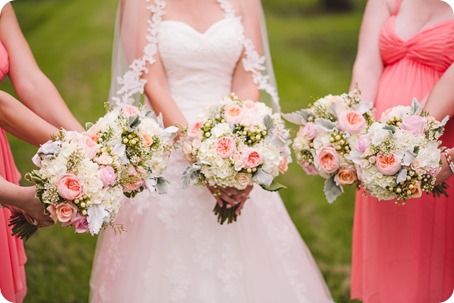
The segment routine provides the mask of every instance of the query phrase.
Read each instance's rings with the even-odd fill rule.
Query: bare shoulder
[[[260,12],[261,8],[261,1],[259,0],[227,0],[225,1],[229,1],[233,8],[236,13],[241,16],[246,14],[250,14],[256,12]]]

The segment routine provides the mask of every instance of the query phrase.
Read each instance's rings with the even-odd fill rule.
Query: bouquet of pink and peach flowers
[[[293,142],[293,147],[298,164],[310,175],[321,175],[325,180],[324,191],[326,199],[331,203],[344,191],[342,186],[356,184],[358,179],[355,165],[350,154],[360,137],[373,122],[373,103],[366,103],[361,101],[359,90],[355,89],[347,94],[335,95],[328,95],[317,100],[307,108],[282,116],[290,122],[301,126]]]
[[[423,111],[421,106],[415,98],[411,106],[397,106],[389,109],[382,114],[380,120],[373,123],[365,134],[360,137],[352,154],[353,160],[357,166],[359,178],[367,193],[380,200],[396,199],[396,204],[405,204],[407,199],[420,197],[422,192],[438,194],[445,194],[446,183],[434,187],[436,176],[440,169],[440,155],[442,151],[439,139],[443,132],[447,117],[441,122],[436,120]]]
[[[290,148],[290,136],[279,113],[273,113],[271,108],[262,103],[248,100],[243,101],[233,94],[229,96],[224,98],[220,102],[207,108],[195,124],[191,125],[183,141],[183,151],[188,160],[194,163],[185,172],[182,179],[186,186],[192,182],[198,185],[208,184],[215,187],[231,187],[241,190],[252,184],[257,184],[270,191],[276,191],[283,187],[275,181],[276,177],[287,170],[288,165],[291,161]],[[218,217],[218,222],[222,225],[225,221],[231,223],[237,220],[236,207],[228,208],[225,202],[223,206],[216,204],[214,212]]]

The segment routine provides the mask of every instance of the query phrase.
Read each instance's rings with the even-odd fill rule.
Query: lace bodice
[[[243,46],[237,37],[242,34],[242,25],[239,17],[227,17],[215,23],[204,32],[199,32],[187,24],[179,21],[165,20],[161,22],[157,38],[158,51],[164,66],[171,94],[190,123],[210,103],[218,102],[220,98],[230,93],[233,73],[242,52]]]

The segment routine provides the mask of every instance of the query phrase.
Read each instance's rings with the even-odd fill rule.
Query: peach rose
[[[262,158],[260,154],[255,150],[251,149],[247,149],[243,154],[242,161],[243,159],[244,167],[247,169],[256,167],[262,163]]]
[[[411,190],[412,194],[407,197],[410,198],[420,198],[422,195],[422,190],[419,183],[415,183],[417,184],[414,184],[414,188],[412,189]]]
[[[352,111],[345,111],[339,115],[339,128],[343,131],[349,132],[351,134],[356,134],[360,132],[365,129],[366,125],[366,121],[364,117],[360,114],[358,112]]]
[[[240,190],[242,190],[244,189],[250,184],[251,180],[250,176],[247,174],[243,173],[239,173],[235,176],[236,186],[237,184],[236,188]]]
[[[335,177],[335,180],[338,185],[350,185],[354,183],[357,179],[357,175],[355,170],[350,168],[340,168],[338,172]]]
[[[188,132],[188,136],[191,138],[195,138],[199,136],[201,133],[201,129],[203,125],[204,124],[200,121],[198,122],[197,122],[191,126]]]
[[[420,116],[414,115],[410,115],[408,116],[404,116],[400,125],[400,128],[416,136],[424,134],[424,131],[426,123],[426,119]]]
[[[251,100],[245,100],[243,103],[244,108],[248,109],[252,109],[255,108],[256,104],[256,102]]]
[[[397,173],[400,170],[401,166],[401,161],[397,158],[395,154],[391,153],[389,154],[379,153],[376,158],[376,166],[379,172],[383,174],[384,175],[393,175]]]
[[[139,113],[139,111],[137,107],[129,105],[124,105],[122,109],[123,113],[128,117],[138,115]]]
[[[50,205],[48,205],[46,209],[49,213],[51,218],[52,218],[55,223],[57,222],[57,216],[55,208],[51,203]]]
[[[303,133],[308,140],[312,140],[317,136],[318,132],[318,128],[315,124],[315,123],[310,122],[306,124],[303,129]]]
[[[71,203],[61,203],[56,206],[55,210],[58,221],[62,222],[63,223],[68,222],[73,218],[76,216],[78,210],[76,206],[75,206]]]
[[[223,158],[228,158],[232,156],[235,151],[235,141],[230,137],[222,137],[217,141],[215,145],[215,149],[218,155]]]
[[[243,116],[243,112],[242,108],[236,105],[233,105],[225,109],[224,116],[224,117],[228,123],[238,123],[242,117]]]
[[[64,174],[57,183],[56,185],[58,194],[63,198],[70,201],[74,200],[78,198],[82,195],[83,191],[83,189],[76,175],[72,174]]]
[[[145,147],[150,147],[153,143],[153,137],[150,135],[146,133],[142,135],[143,141]]]
[[[339,159],[339,155],[336,151],[334,147],[330,146],[325,146],[327,147],[322,148],[318,156],[319,163],[322,169],[327,173],[332,173],[336,171],[339,167],[340,166]]]
[[[127,176],[127,180],[122,184],[123,188],[126,192],[130,192],[138,190],[143,186],[144,186],[144,182],[135,168],[131,165],[128,169]]]
[[[287,157],[284,156],[281,160],[279,166],[279,170],[281,174],[282,172],[282,174],[286,172],[288,168],[288,161]]]

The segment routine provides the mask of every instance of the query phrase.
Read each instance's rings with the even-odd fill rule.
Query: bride
[[[229,194],[241,203],[248,197],[237,223],[219,226],[212,211],[216,200],[207,188],[197,187],[182,189],[180,183],[181,174],[189,164],[180,151],[173,152],[165,177],[172,182],[166,195],[140,194],[135,198],[124,202],[116,221],[125,225],[128,231],[115,235],[108,229],[99,239],[91,280],[91,302],[198,302],[221,303],[332,302],[331,296],[311,255],[291,221],[278,194],[267,192],[257,186],[249,193],[226,190],[222,193],[227,200]],[[111,100],[116,105],[134,102],[141,94],[155,112],[163,114],[165,125],[186,125],[194,121],[206,106],[233,92],[243,99],[262,100],[269,96],[275,109],[279,109],[268,52],[260,0],[167,0],[122,0],[119,7],[114,55]]]

